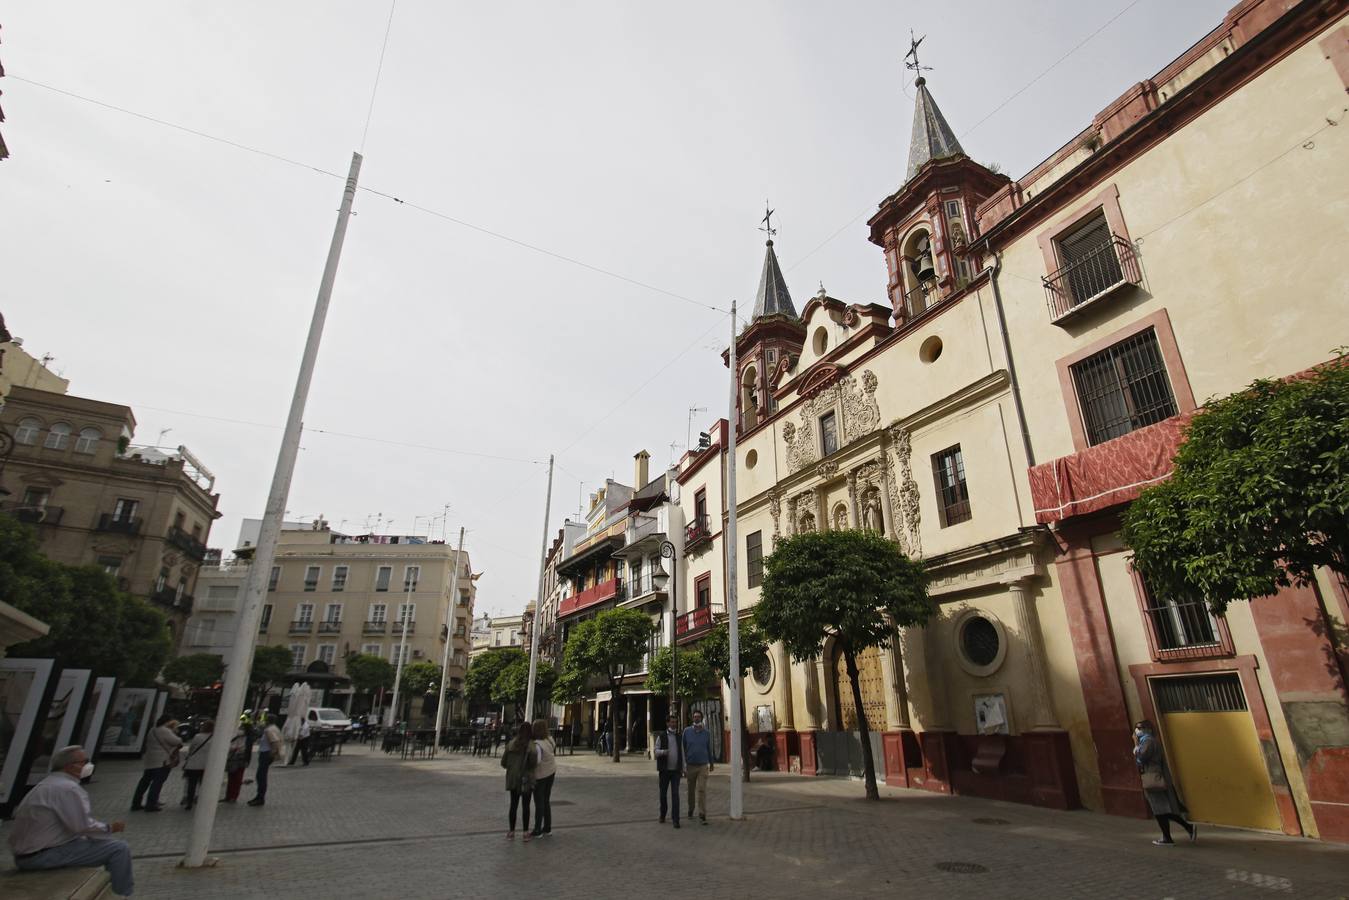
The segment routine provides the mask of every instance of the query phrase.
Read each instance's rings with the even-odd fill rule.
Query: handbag
[[[1166,790],[1167,786],[1161,772],[1157,769],[1149,768],[1142,771],[1140,777],[1143,790]]]

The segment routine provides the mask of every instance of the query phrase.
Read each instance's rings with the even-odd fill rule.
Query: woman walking
[[[157,721],[146,742],[143,760],[143,774],[134,792],[131,807],[132,811],[156,812],[163,808],[160,803],[160,792],[171,771],[179,762],[179,751],[183,743],[176,733],[178,721],[169,715],[164,715]]]
[[[1144,719],[1135,725],[1134,757],[1140,773],[1146,801],[1161,830],[1162,837],[1153,841],[1156,846],[1174,846],[1169,823],[1176,822],[1185,829],[1191,842],[1197,840],[1197,826],[1185,819],[1186,808],[1175,788],[1172,776],[1166,762],[1164,749],[1152,723]]]
[[[248,763],[248,749],[247,736],[244,728],[240,728],[230,742],[226,764],[227,781],[224,802],[229,803],[236,803],[239,797]]]
[[[523,826],[529,829],[531,792],[533,788],[533,776],[537,761],[532,728],[528,722],[522,722],[514,739],[506,745],[501,758],[501,765],[506,771],[506,789],[510,793],[509,830],[505,838],[514,840],[517,818],[517,809],[523,799]],[[532,834],[527,830],[524,836],[526,842],[531,840]]]
[[[535,821],[531,837],[537,837],[551,833],[551,792],[556,774],[555,746],[549,735],[547,719],[534,720],[532,731],[536,763],[534,771],[535,786],[534,791]]]
[[[190,811],[195,804],[199,787],[202,781],[209,751],[208,746],[213,735],[214,725],[212,720],[206,719],[201,724],[201,731],[191,739],[184,762],[185,794],[181,805]]]

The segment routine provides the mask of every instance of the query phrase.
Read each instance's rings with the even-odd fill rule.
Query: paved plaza
[[[446,898],[525,895],[559,900],[642,897],[672,891],[710,898],[758,896],[952,898],[1169,898],[1248,897],[1349,898],[1349,847],[1208,826],[1195,846],[1153,847],[1154,824],[1085,812],[1061,813],[1020,805],[883,788],[883,802],[867,803],[858,781],[756,773],[746,792],[746,821],[734,823],[726,818],[729,778],[719,766],[709,788],[710,825],[686,822],[680,832],[657,823],[656,774],[649,760],[627,757],[619,766],[590,754],[561,758],[554,796],[554,835],[528,844],[504,841],[506,800],[499,760],[453,755],[413,762],[355,746],[330,762],[273,770],[267,807],[221,804],[212,844],[220,865],[206,870],[179,869],[192,815],[180,809],[181,775],[169,780],[160,814],[126,811],[139,768],[138,762],[102,761],[91,789],[96,816],[128,820],[127,836],[135,855],[138,898],[293,898],[311,895],[384,898]]]

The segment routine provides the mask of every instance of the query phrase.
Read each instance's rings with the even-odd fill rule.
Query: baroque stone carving
[[[817,469],[817,476],[823,480],[827,480],[833,477],[838,471],[839,467],[837,461],[827,461],[820,464]]]
[[[884,524],[881,501],[878,488],[872,487],[867,491],[863,505],[863,528],[884,534]]]
[[[871,370],[866,370],[862,373],[860,391],[856,382],[851,376],[841,381],[839,385],[844,411],[844,430],[848,443],[874,431],[880,423],[879,407],[875,395],[879,380]]]
[[[922,555],[921,543],[919,493],[911,468],[911,438],[909,432],[900,425],[893,425],[889,431],[895,458],[893,483],[897,484],[897,505],[908,539],[906,553],[916,557]]]
[[[786,459],[789,471],[793,473],[799,471],[818,458],[813,435],[813,418],[806,415],[803,410],[800,426],[788,420],[783,427],[783,436],[786,443]]]
[[[822,415],[841,407],[840,444],[846,445],[876,430],[880,421],[879,407],[875,395],[879,380],[871,370],[861,372],[860,386],[857,378],[852,375],[844,376],[806,397],[799,408],[798,421],[784,423],[782,432],[786,447],[788,472],[796,473],[820,458],[815,439],[815,424]]]
[[[832,528],[836,530],[844,530],[848,528],[848,513],[846,505],[840,502],[834,505],[832,517]]]
[[[775,491],[769,492],[769,509],[773,524],[772,540],[775,546],[781,535],[780,528],[781,500],[780,495]]]
[[[810,533],[816,530],[815,516],[811,513],[807,512],[801,516],[799,529],[799,533]]]

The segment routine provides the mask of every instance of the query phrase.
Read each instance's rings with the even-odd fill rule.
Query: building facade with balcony
[[[0,510],[36,527],[44,556],[71,565],[97,564],[114,576],[123,590],[148,600],[167,615],[176,647],[181,641],[184,625],[191,612],[197,572],[206,554],[206,543],[212,523],[219,515],[213,475],[183,446],[172,452],[132,445],[136,423],[129,407],[14,384],[0,413],[0,425],[14,443],[3,470],[4,488],[10,492],[0,503]]]
[[[1001,261],[1000,285],[1009,341],[1024,400],[1034,522],[1051,530],[1063,608],[1053,665],[1077,678],[1081,705],[1068,716],[1083,797],[1091,807],[1133,816],[1143,811],[1138,774],[1129,761],[1131,723],[1143,717],[1157,722],[1192,815],[1203,821],[1349,841],[1349,644],[1349,591],[1332,576],[1212,615],[1204,602],[1159,602],[1131,568],[1118,517],[1145,487],[1167,477],[1186,422],[1210,398],[1232,394],[1258,378],[1287,379],[1328,360],[1346,343],[1349,281],[1338,256],[1349,217],[1344,204],[1327,200],[1349,194],[1349,153],[1340,124],[1349,105],[1349,27],[1343,3],[1243,1],[1186,53],[1125,93],[1047,160],[978,206],[981,240]]]
[[[332,674],[345,675],[345,658],[358,653],[376,655],[396,664],[406,629],[404,664],[425,661],[440,665],[447,641],[451,641],[449,687],[461,690],[468,662],[476,587],[467,550],[460,557],[452,546],[420,536],[346,535],[332,531],[321,519],[304,528],[282,530],[268,582],[256,644],[286,647],[292,654],[293,671],[300,672],[316,660],[325,663]],[[450,594],[456,566],[458,571],[455,597]]]

